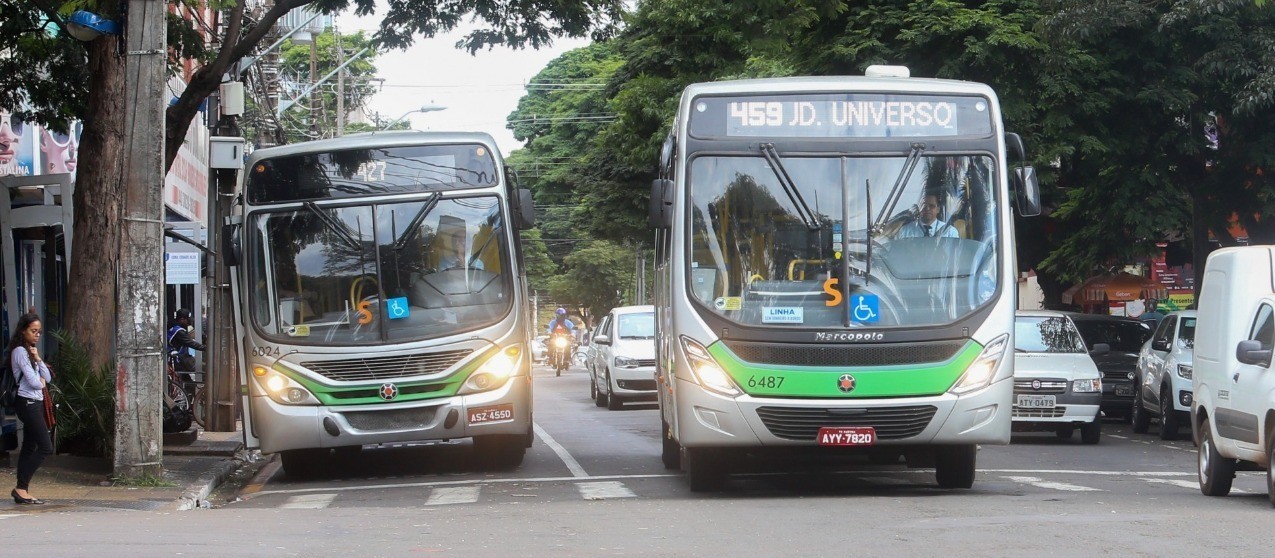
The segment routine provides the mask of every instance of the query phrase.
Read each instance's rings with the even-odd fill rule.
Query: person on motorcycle
[[[566,309],[560,307],[555,312],[555,318],[548,324],[547,333],[552,336],[556,333],[560,334],[565,333],[574,336],[575,330],[575,324],[568,318]]]
[[[176,311],[173,324],[168,331],[167,336],[169,351],[177,353],[175,368],[185,381],[191,381],[191,375],[197,371],[196,361],[194,357],[194,350],[202,351],[207,350],[205,346],[192,338],[189,330],[191,323],[191,311],[183,308]]]
[[[555,317],[548,325],[548,332],[550,336],[550,348],[552,357],[551,360],[559,376],[562,370],[568,367],[572,342],[574,340],[575,326],[573,322],[567,318],[567,312],[565,308],[558,308],[555,313]],[[562,345],[558,343],[560,339],[564,341]]]

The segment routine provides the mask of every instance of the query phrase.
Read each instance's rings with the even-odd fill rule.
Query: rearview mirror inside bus
[[[672,203],[673,181],[668,179],[655,179],[652,184],[649,205],[648,226],[653,229],[661,229],[670,227],[672,218]]]
[[[526,188],[519,188],[517,191],[517,217],[519,230],[527,230],[535,227],[535,219],[532,192]]]
[[[221,252],[223,264],[228,267],[235,267],[240,264],[242,252],[241,241],[239,234],[240,226],[232,223],[223,225],[221,233]]]
[[[1014,169],[1014,183],[1018,206],[1019,214],[1024,217],[1038,216],[1041,212],[1040,191],[1037,176],[1032,166],[1024,166]]]

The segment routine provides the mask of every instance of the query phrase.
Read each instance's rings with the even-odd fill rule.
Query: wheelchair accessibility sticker
[[[879,299],[877,295],[854,294],[850,298],[851,302],[850,311],[852,322],[857,323],[875,323],[879,321]]]
[[[387,308],[386,313],[389,319],[400,319],[407,318],[410,314],[407,297],[399,297],[397,298],[391,298],[386,300]]]

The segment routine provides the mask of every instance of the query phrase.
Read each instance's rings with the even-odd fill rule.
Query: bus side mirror
[[[1019,214],[1024,217],[1032,217],[1040,215],[1041,209],[1040,191],[1037,176],[1033,166],[1022,166],[1013,170],[1013,180]]]
[[[1005,134],[1005,139],[1007,155],[1010,161],[1023,162],[1027,159],[1026,154],[1025,145],[1022,139],[1017,133],[1010,132]]]
[[[240,225],[231,223],[223,225],[221,233],[221,254],[223,264],[228,267],[236,267],[240,265],[242,258],[242,245],[240,235]]]
[[[533,200],[531,191],[526,188],[519,188],[517,191],[517,210],[516,215],[518,230],[527,230],[535,227],[535,220]]]
[[[668,179],[657,179],[652,182],[650,199],[648,209],[648,226],[653,229],[662,229],[669,228],[672,223],[672,207],[673,181]]]

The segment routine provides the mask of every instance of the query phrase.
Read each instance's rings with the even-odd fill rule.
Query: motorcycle
[[[570,365],[571,355],[571,338],[569,334],[554,334],[550,340],[550,362],[555,369],[556,376],[560,376],[562,371],[567,369]]]

